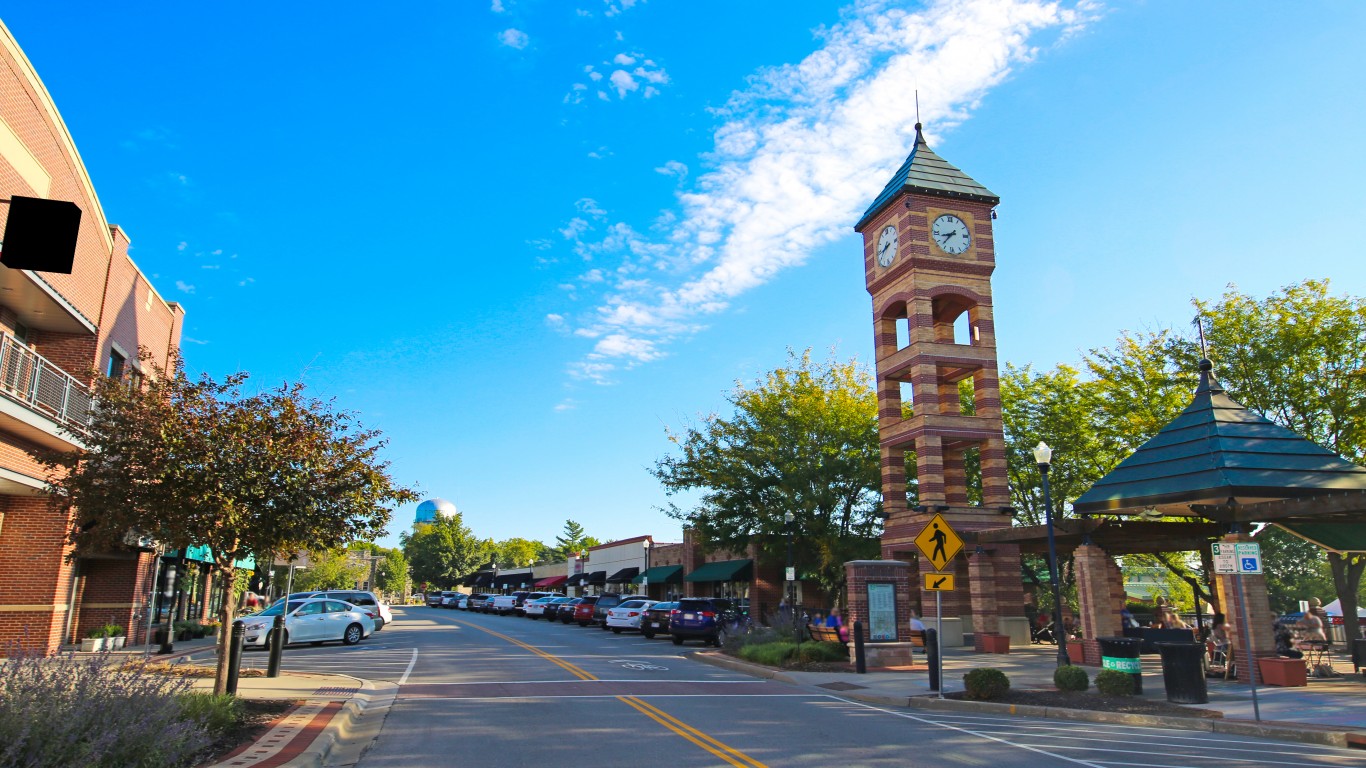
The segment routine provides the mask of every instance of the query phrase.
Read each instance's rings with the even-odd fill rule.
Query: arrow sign
[[[954,574],[941,573],[922,573],[922,584],[925,591],[955,591],[955,578]]]

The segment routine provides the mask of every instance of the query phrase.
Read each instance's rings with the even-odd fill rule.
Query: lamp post
[[[1045,507],[1045,515],[1048,545],[1048,558],[1052,593],[1055,605],[1054,612],[1054,635],[1058,648],[1057,667],[1070,666],[1070,660],[1067,650],[1068,638],[1064,635],[1063,615],[1058,574],[1054,527],[1051,511],[1051,497],[1048,476],[1051,465],[1052,449],[1041,441],[1033,452],[1041,473]]]
[[[787,584],[787,603],[794,629],[796,624],[795,589],[795,573],[793,547],[793,531],[795,516],[790,510],[784,513],[784,521],[787,538],[787,560],[785,576]]]
[[[644,570],[642,573],[641,590],[645,597],[649,598],[649,589],[648,572],[650,568],[650,558],[652,546],[652,540],[647,538],[643,543],[644,553]]]

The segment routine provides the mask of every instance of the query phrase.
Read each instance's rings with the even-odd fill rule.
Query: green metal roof
[[[1291,533],[1330,551],[1344,554],[1351,553],[1366,553],[1366,526],[1353,523],[1276,523]]]
[[[992,205],[999,203],[999,197],[933,152],[923,137],[921,124],[917,122],[915,143],[909,156],[855,226],[855,230],[859,231],[903,190],[909,192],[982,202]]]
[[[633,579],[631,583],[642,584],[647,577],[649,582],[655,584],[682,583],[683,565],[654,566]]]
[[[1228,396],[1212,375],[1209,360],[1201,360],[1201,380],[1191,404],[1181,414],[1074,502],[1078,514],[1195,503],[1224,503],[1231,498],[1243,501],[1310,496],[1336,491],[1366,489],[1366,470],[1248,409]]]
[[[748,559],[736,560],[707,563],[686,575],[685,581],[692,582],[709,582],[748,581],[752,572],[752,561]]]

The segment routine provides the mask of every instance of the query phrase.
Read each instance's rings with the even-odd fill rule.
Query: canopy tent
[[[683,582],[683,565],[668,565],[653,567],[632,579],[633,584],[644,584],[647,578],[650,584],[677,584]]]
[[[1291,533],[1315,544],[1326,550],[1342,554],[1355,553],[1366,553],[1366,525],[1345,525],[1338,523],[1285,522],[1276,524]]]
[[[684,580],[688,582],[717,582],[746,581],[750,580],[752,572],[752,560],[748,559],[707,563],[703,565],[685,576]]]
[[[1333,601],[1323,606],[1323,610],[1330,616],[1340,617],[1343,613],[1340,598]],[[1366,608],[1358,607],[1357,612],[1359,618],[1366,618]]]

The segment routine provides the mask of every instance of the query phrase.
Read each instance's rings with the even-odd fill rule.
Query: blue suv
[[[700,639],[720,648],[722,635],[739,620],[739,611],[734,601],[722,598],[683,598],[678,602],[678,606],[670,612],[669,631],[674,645],[681,645],[685,639]]]

